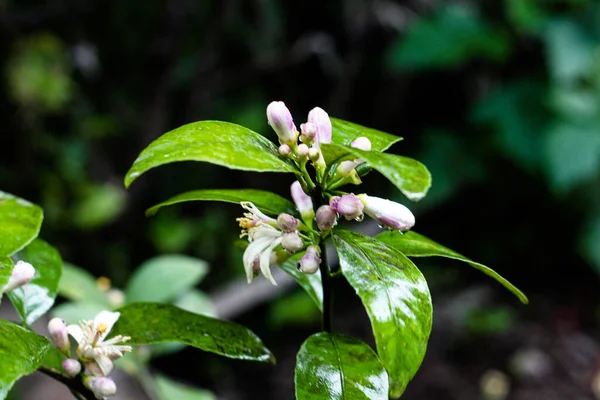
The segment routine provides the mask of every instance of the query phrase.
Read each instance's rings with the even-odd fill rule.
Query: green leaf
[[[247,201],[251,202],[262,211],[267,214],[277,215],[281,213],[287,213],[296,216],[300,216],[292,202],[276,194],[267,191],[251,189],[210,189],[208,190],[199,190],[183,193],[173,197],[159,204],[154,206],[146,211],[146,216],[152,216],[162,207],[189,201],[220,201],[239,204],[240,202]]]
[[[64,320],[68,324],[77,324],[83,320],[93,320],[97,314],[104,310],[112,310],[112,307],[91,302],[81,301],[65,302],[51,309],[51,313],[53,317],[58,317]]]
[[[2,290],[7,284],[12,274],[14,264],[10,257],[0,257],[0,302],[2,297]]]
[[[28,375],[36,371],[51,346],[50,342],[45,338],[30,330],[19,326],[5,320],[0,319],[0,361],[0,393],[0,399],[5,399],[10,389],[17,380],[23,376]]]
[[[25,323],[30,325],[49,310],[54,303],[58,292],[58,287],[62,272],[62,261],[60,255],[56,249],[47,243],[40,239],[36,239],[22,251],[16,255],[18,258],[27,262],[33,265],[36,271],[34,277],[30,283],[14,290],[7,294],[19,314]]]
[[[417,201],[425,197],[431,185],[431,175],[425,166],[416,160],[406,157],[374,151],[364,151],[347,146],[342,146],[331,144],[325,144],[320,147],[322,147],[325,160],[329,164],[335,163],[354,157],[363,159],[368,165],[382,174],[400,190],[410,200]]]
[[[218,121],[200,121],[183,126],[167,133],[152,142],[147,148],[142,151],[125,177],[125,186],[129,187],[134,180],[147,171],[160,165],[182,161],[201,161],[219,165],[233,169],[262,172],[296,172],[296,168],[291,163],[280,158],[277,146],[261,135],[246,128],[235,124]]]
[[[192,289],[180,297],[174,304],[178,307],[182,309],[196,314],[200,314],[212,317],[218,317],[216,311],[215,307],[211,300],[209,296],[202,292],[198,290]]]
[[[62,276],[59,283],[59,294],[62,296],[71,300],[85,300],[85,301],[107,306],[109,305],[107,296],[98,288],[95,277],[85,270],[69,263],[64,263],[63,266]]]
[[[155,375],[155,381],[157,393],[160,400],[216,400],[216,396],[208,390],[203,390],[176,382],[162,375]]]
[[[384,151],[394,144],[402,140],[402,137],[397,136],[353,123],[339,119],[334,118],[330,118],[332,123],[332,143],[349,146],[357,138],[362,136],[368,138],[371,142],[372,150],[377,151]]]
[[[290,275],[308,294],[322,313],[323,308],[322,304],[323,298],[321,278],[320,271],[318,271],[314,274],[306,274],[297,270],[297,262],[303,254],[299,254],[279,265],[279,267]]]
[[[375,236],[378,240],[398,250],[408,257],[424,257],[439,256],[465,262],[471,266],[491,277],[497,281],[510,291],[525,304],[529,303],[527,297],[507,280],[490,268],[482,264],[476,262],[454,251],[435,242],[428,238],[413,231],[408,231],[403,234],[397,231],[388,231]]]
[[[295,375],[296,400],[322,400],[348,399],[388,400],[388,375],[383,365],[374,352],[368,345],[357,339],[344,335],[321,332],[311,336],[304,342],[297,356]]]
[[[414,264],[399,251],[373,238],[354,232],[339,230],[332,237],[338,252],[342,273],[356,291],[366,309],[371,322],[378,353],[389,374],[390,384],[390,397],[397,398],[403,393],[407,385],[417,371],[424,357],[432,324],[432,303],[426,280]]]
[[[144,301],[167,302],[194,286],[208,273],[208,265],[202,260],[182,255],[165,255],[153,258],[143,263],[133,274],[129,281],[125,292],[126,298],[128,303]]]
[[[0,256],[9,256],[20,250],[26,246],[37,237],[40,229],[43,218],[43,212],[40,207],[20,198],[14,196],[10,194],[0,191]]]
[[[155,303],[135,303],[123,307],[118,310],[121,314],[119,319],[111,331],[111,335],[125,335],[131,337],[130,344],[151,344],[169,342],[176,342],[184,344],[231,358],[274,363],[275,359],[271,353],[256,335],[248,329],[238,324],[188,312],[171,305]]]

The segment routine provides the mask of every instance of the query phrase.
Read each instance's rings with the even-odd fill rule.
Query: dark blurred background
[[[361,0],[307,1],[262,0],[70,1],[0,0],[0,113],[1,123],[0,189],[41,204],[46,213],[41,237],[58,247],[65,259],[122,287],[139,263],[157,254],[182,253],[206,260],[212,269],[200,288],[218,300],[225,286],[244,278],[240,252],[231,246],[239,233],[234,219],[242,210],[233,205],[195,203],[168,208],[147,219],[143,210],[175,194],[191,189],[259,187],[287,195],[291,176],[251,174],[203,164],[177,163],[148,173],[125,191],[122,178],[140,150],[161,134],[186,123],[206,119],[234,121],[275,139],[266,122],[265,109],[271,100],[284,100],[300,125],[312,107],[321,106],[334,116],[405,137],[391,151],[424,161],[434,175],[429,197],[411,206],[417,216],[416,230],[500,272],[529,295],[531,304],[524,307],[498,284],[464,264],[438,259],[416,260],[430,283],[435,309],[434,329],[425,362],[403,398],[409,400],[454,399],[517,400],[600,399],[599,275],[600,271],[600,2],[589,0],[373,1]],[[318,313],[305,294],[293,286],[240,312],[227,314],[255,331],[279,359],[276,367],[221,359],[193,349],[153,359],[152,370],[210,390],[223,399],[292,399],[294,356],[305,338],[319,329]],[[371,341],[368,321],[354,293],[340,283],[336,301],[336,329]],[[401,194],[374,172],[363,190],[402,202]]]

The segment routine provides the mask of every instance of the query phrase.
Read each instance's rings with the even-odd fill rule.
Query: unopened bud
[[[293,232],[297,230],[299,222],[296,218],[289,214],[285,213],[280,213],[277,218],[277,225],[282,231],[287,232]]]
[[[30,282],[33,278],[35,274],[35,270],[33,266],[26,262],[22,261],[18,261],[14,266],[11,276],[7,284],[2,291],[6,293],[25,285]]]
[[[307,250],[303,257],[298,261],[297,266],[298,270],[304,273],[309,274],[314,274],[319,270],[319,266],[321,261],[319,255],[320,250],[317,245],[308,246]]]
[[[309,148],[308,157],[312,162],[319,160],[319,159],[321,156],[320,150],[314,147]]]
[[[393,229],[404,230],[409,230],[415,223],[415,217],[409,209],[403,205],[389,200],[363,194],[359,194],[358,197],[364,205],[364,212],[372,218],[376,220],[381,224],[389,227]]]
[[[102,399],[106,397],[111,397],[115,395],[117,391],[116,385],[114,381],[110,378],[106,377],[91,377],[84,379],[84,384],[93,392],[97,399]]]
[[[48,325],[48,329],[51,339],[53,343],[57,349],[64,353],[70,350],[70,345],[67,328],[65,323],[63,319],[58,318],[54,318],[49,321]]]
[[[308,144],[312,144],[316,135],[316,127],[313,123],[309,122],[305,123],[300,125],[301,132],[301,134],[300,138],[302,142]]]
[[[302,143],[298,145],[297,150],[297,154],[299,158],[307,158],[309,153],[309,148],[306,144]]]
[[[339,164],[337,169],[336,172],[339,176],[344,177],[348,177],[352,172],[355,168],[357,164],[353,161],[344,161]]]
[[[354,219],[361,218],[363,214],[364,205],[358,197],[353,194],[343,194],[345,195],[332,197],[330,201],[330,206],[339,214],[345,217],[346,220],[350,220]]]
[[[323,205],[317,209],[315,220],[319,229],[324,232],[330,231],[337,223],[337,213],[332,207],[327,205]]]
[[[295,204],[303,219],[307,223],[314,218],[314,212],[313,205],[311,197],[306,194],[303,190],[301,185],[299,181],[295,181],[291,186],[291,195]]]
[[[290,146],[286,144],[283,144],[279,146],[278,150],[280,155],[286,157],[290,155],[291,154],[291,150]]]
[[[274,101],[269,104],[267,108],[267,116],[269,124],[275,131],[277,133],[280,143],[290,145],[296,143],[298,134],[297,130],[293,122],[292,116],[289,110],[285,105],[284,102],[278,101]]]
[[[122,290],[116,289],[112,289],[107,292],[107,296],[109,304],[114,308],[117,308],[122,307],[125,301],[125,295]]]
[[[64,371],[69,377],[73,377],[77,375],[81,372],[81,365],[79,361],[77,360],[68,358],[68,359],[63,360],[62,365],[62,367]]]
[[[331,121],[327,113],[322,108],[316,107],[309,112],[307,120],[309,122],[315,125],[316,129],[315,139],[314,139],[317,146],[318,147],[320,143],[330,143],[332,135],[332,126]]]
[[[300,250],[304,247],[304,244],[298,233],[292,232],[290,233],[284,233],[281,244],[282,248],[286,250],[291,253],[294,253]]]
[[[370,151],[372,147],[371,142],[368,138],[364,137],[358,137],[351,143],[351,147],[359,149],[365,151]]]

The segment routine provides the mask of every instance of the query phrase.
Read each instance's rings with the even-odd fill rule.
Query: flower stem
[[[326,245],[325,240],[321,240],[319,245],[321,259],[320,268],[323,292],[323,301],[322,324],[322,332],[331,332],[333,311],[333,295],[332,278],[330,274],[327,258]]]
[[[72,393],[79,399],[88,400],[96,400],[96,398],[92,391],[85,387],[79,377],[71,378],[65,376],[54,369],[44,366],[39,367],[39,371],[51,377],[67,386]]]

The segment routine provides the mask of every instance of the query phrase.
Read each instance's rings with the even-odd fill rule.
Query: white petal
[[[273,239],[269,237],[262,237],[250,243],[246,249],[243,256],[243,262],[246,273],[247,278],[249,284],[252,280],[253,276],[253,265],[254,261],[271,243]]]
[[[114,368],[114,366],[113,362],[107,355],[103,354],[99,354],[95,357],[95,361],[102,372],[103,376],[107,376],[111,373]]]
[[[80,326],[76,325],[68,325],[66,328],[68,333],[78,342],[76,343],[80,343],[83,341],[84,335],[84,334]]]
[[[105,337],[109,334],[112,328],[120,316],[120,312],[112,312],[104,310],[99,313],[94,319],[94,323],[93,327],[95,331],[99,325],[102,324],[106,325],[106,332],[101,336]]]
[[[253,203],[249,202],[242,202],[240,203],[242,207],[250,212],[254,218],[258,220],[267,221],[271,223],[276,223],[275,219],[268,216],[261,212]]]
[[[282,239],[280,238],[273,241],[262,253],[260,257],[260,268],[262,273],[273,285],[277,285],[271,273],[270,264],[270,257],[273,250],[280,243]]]

